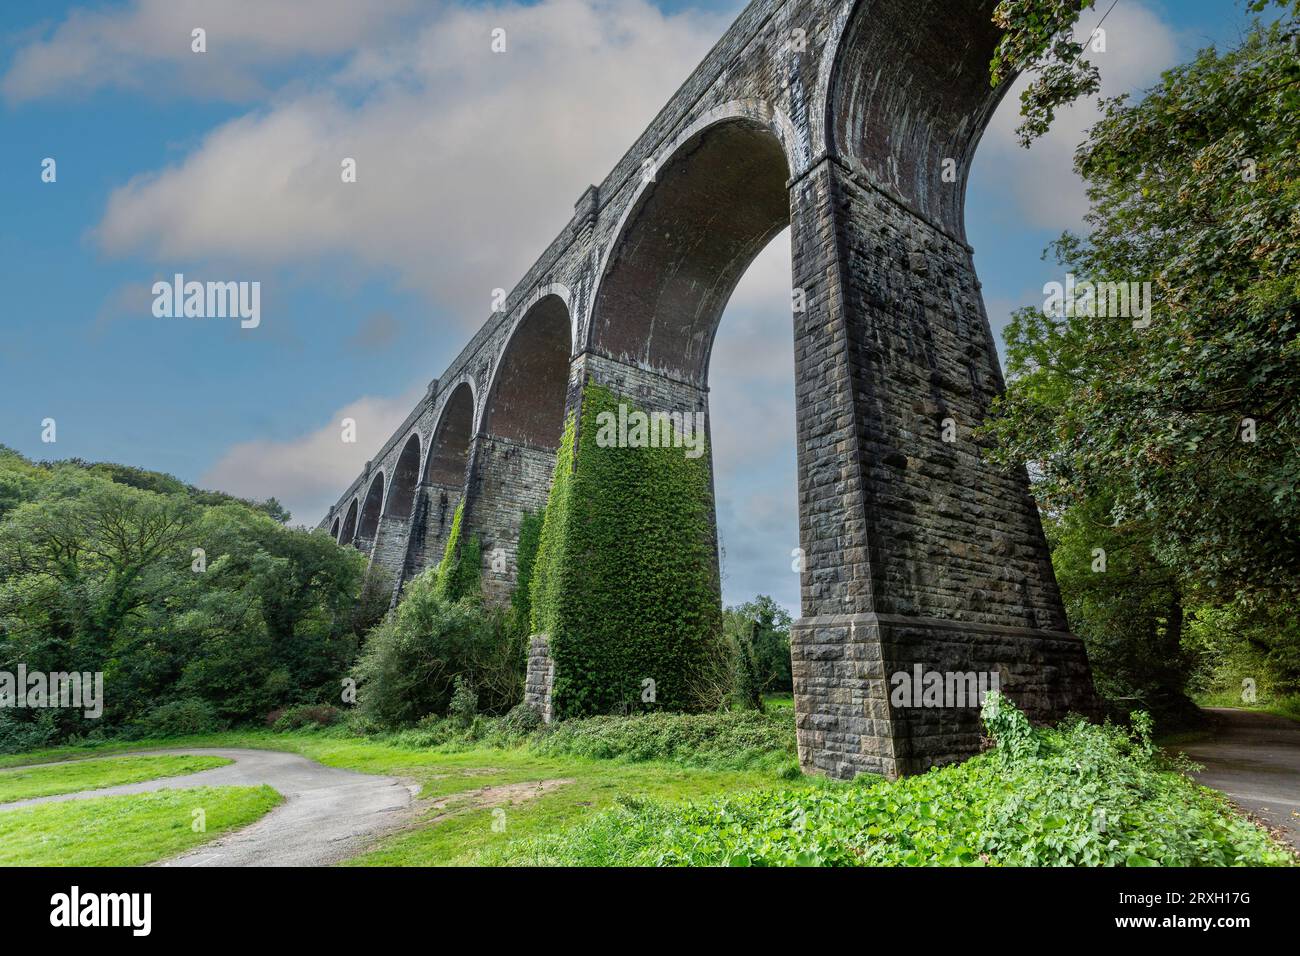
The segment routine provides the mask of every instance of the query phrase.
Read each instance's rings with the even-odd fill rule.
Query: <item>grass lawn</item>
[[[196,847],[228,831],[252,823],[281,802],[281,798],[270,786],[199,788],[59,802],[0,812],[0,866],[138,866],[165,859]],[[204,833],[193,831],[195,809],[202,809],[206,816]]]
[[[774,692],[762,694],[765,710],[770,713],[781,713],[788,712],[793,713],[794,705],[792,692]]]
[[[232,763],[226,758],[209,756],[168,755],[164,756],[133,756],[72,762],[46,766],[0,770],[0,804],[40,797],[104,788],[193,773]]]
[[[295,752],[326,765],[361,772],[401,776],[421,783],[420,799],[431,804],[450,797],[445,806],[432,806],[423,813],[423,826],[388,837],[349,865],[454,865],[475,863],[481,851],[496,851],[511,841],[566,829],[615,804],[619,796],[642,796],[668,800],[693,799],[757,789],[805,789],[828,785],[820,780],[784,780],[780,771],[768,767],[758,770],[719,770],[659,762],[636,762],[560,754],[538,754],[526,748],[472,748],[450,752],[309,731],[288,733],[254,730],[169,740],[54,749],[4,758],[10,762],[73,759],[137,747],[251,747]],[[535,798],[502,807],[504,818],[482,802],[481,790],[547,780],[570,781]],[[99,806],[111,799],[140,800],[140,796],[80,802]],[[62,845],[71,851],[78,841],[75,837]],[[100,835],[107,844],[116,830]],[[0,840],[5,840],[7,831],[0,829]],[[209,810],[209,832],[214,815]],[[135,838],[123,835],[123,844]]]

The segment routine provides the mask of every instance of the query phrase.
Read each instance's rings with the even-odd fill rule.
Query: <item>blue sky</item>
[[[375,0],[360,14],[345,0],[39,2],[0,6],[0,272],[6,308],[0,345],[0,441],[30,456],[122,461],[248,496],[277,496],[311,524],[487,316],[490,288],[511,286],[566,220],[586,183],[598,182],[739,10],[741,3],[650,3],[645,0],[550,0],[527,6]],[[755,264],[734,297],[715,347],[711,381],[725,598],[730,604],[764,591],[797,611],[798,585],[788,555],[797,542],[788,251],[783,235]],[[1076,107],[1049,138],[1026,154],[1011,143],[1015,104],[1008,98],[980,148],[968,193],[967,222],[992,322],[999,329],[1011,308],[1036,302],[1056,270],[1039,256],[1051,238],[1079,222],[1082,195],[1068,162],[1090,114]],[[1099,59],[1110,92],[1141,88],[1201,45],[1231,41],[1247,18],[1236,0],[1120,0],[1108,21],[1108,50]],[[179,271],[195,277],[261,281],[263,325],[243,332],[232,321],[155,321],[149,314],[151,282]],[[315,156],[358,155],[360,198],[322,211],[283,183],[320,174]],[[516,52],[507,65],[488,61],[477,38],[494,23],[507,25]],[[345,410],[356,416],[363,433],[354,450],[329,439]],[[202,62],[187,50],[189,23],[207,22],[210,50]],[[44,157],[57,160],[57,183],[40,182]],[[57,444],[40,442],[44,418],[57,420]]]

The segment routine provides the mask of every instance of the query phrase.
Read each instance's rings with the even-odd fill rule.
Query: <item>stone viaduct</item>
[[[777,232],[790,226],[793,258],[792,351],[796,373],[802,614],[792,633],[798,743],[804,768],[836,775],[912,773],[977,751],[980,732],[976,708],[897,707],[890,701],[891,675],[914,671],[999,673],[1002,688],[1037,721],[1095,709],[1083,643],[1070,635],[1026,475],[992,469],[972,431],[1004,384],[964,228],[964,191],[974,149],[1003,91],[989,88],[988,64],[999,35],[990,20],[994,0],[753,0],[604,180],[584,191],[569,222],[322,521],[320,528],[365,552],[396,587],[440,558],[455,510],[464,501],[464,525],[482,541],[484,596],[502,601],[510,592],[521,515],[544,506],[566,414],[578,411],[584,382],[596,382],[651,408],[707,412],[709,355],[723,307],[750,262]],[[489,567],[494,548],[506,554],[504,574]]]

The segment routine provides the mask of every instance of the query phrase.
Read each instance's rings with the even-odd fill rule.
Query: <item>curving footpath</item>
[[[1199,783],[1225,793],[1233,802],[1267,824],[1294,847],[1300,850],[1300,723],[1265,713],[1223,708],[1210,708],[1215,725],[1212,736],[1177,748],[1205,768],[1194,776]]]
[[[118,786],[31,799],[0,805],[0,811],[45,803],[196,787],[269,785],[284,796],[284,802],[260,820],[162,864],[169,866],[314,866],[331,864],[359,853],[379,836],[404,825],[413,817],[413,798],[419,786],[399,779],[327,767],[299,755],[278,751],[243,749],[202,748],[137,751],[132,754],[185,754],[218,756],[234,760],[233,764],[196,773]]]

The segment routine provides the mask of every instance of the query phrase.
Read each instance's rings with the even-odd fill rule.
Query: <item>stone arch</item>
[[[358,499],[354,497],[350,503],[343,522],[340,536],[338,540],[340,545],[349,545],[354,543],[358,516]]]
[[[445,485],[463,485],[469,446],[474,431],[476,400],[472,385],[467,379],[455,386],[443,405],[431,436],[424,466],[424,482]]]
[[[383,514],[404,520],[410,517],[420,473],[421,453],[421,443],[418,433],[413,433],[407,439],[395,465],[386,498]]]
[[[339,518],[335,518],[330,528],[329,534],[337,543],[339,536],[341,522]]]
[[[463,498],[476,417],[476,396],[472,379],[465,375],[453,384],[442,404],[427,443],[420,480],[412,508],[406,555],[399,582],[421,569],[437,563],[443,553],[455,513]]]
[[[989,120],[1011,83],[1006,81],[994,90],[989,83],[989,61],[1001,35],[991,18],[993,0],[981,0],[955,19],[950,0],[874,0],[845,4],[820,63],[819,88],[825,112],[815,118],[824,148],[911,209],[959,240],[964,240],[964,200],[971,159]]]
[[[372,544],[377,531],[381,515],[385,489],[385,478],[383,470],[379,470],[375,474],[370,483],[361,508],[357,531],[357,539],[362,542]]]
[[[466,532],[478,537],[483,558],[482,592],[487,601],[507,601],[515,586],[518,539],[525,512],[537,513],[545,507],[564,427],[574,329],[567,298],[551,287],[530,297],[509,333],[485,395],[481,419],[475,440],[469,485],[470,495],[466,513]]]
[[[539,296],[525,309],[511,330],[494,372],[484,405],[479,432],[522,444],[554,451],[558,446],[563,429],[567,380],[573,344],[573,326],[567,301],[554,291]]]
[[[529,314],[542,300],[552,297],[559,298],[570,315],[570,348],[571,354],[578,350],[579,327],[576,316],[573,312],[573,295],[568,286],[558,282],[547,282],[538,286],[520,305],[516,311],[516,316],[506,337],[507,344],[523,322],[528,318]]]
[[[688,130],[628,207],[606,253],[588,327],[591,350],[626,365],[653,371],[702,390],[717,324],[735,286],[756,255],[790,222],[790,201],[791,155],[775,112],[741,104],[715,111]]]

